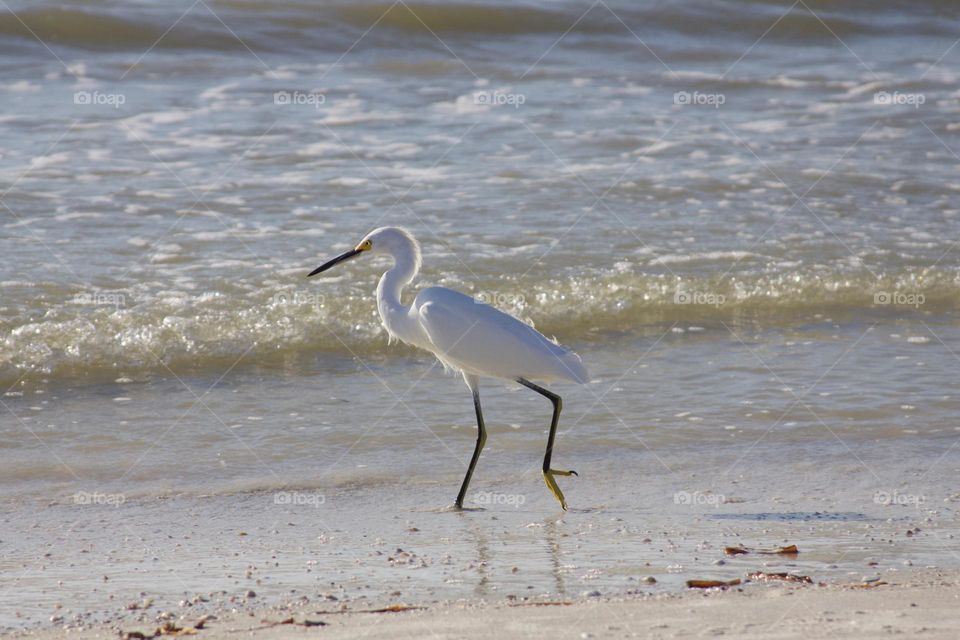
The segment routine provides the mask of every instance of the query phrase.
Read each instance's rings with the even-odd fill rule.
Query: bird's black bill
[[[339,263],[347,260],[363,252],[359,249],[353,249],[325,263],[311,272],[307,277],[311,277],[327,270]]]

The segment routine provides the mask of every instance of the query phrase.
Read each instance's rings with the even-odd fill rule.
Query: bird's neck
[[[378,283],[377,292],[378,306],[383,317],[385,310],[405,310],[400,300],[400,297],[403,289],[413,278],[394,267],[384,273]]]
[[[409,306],[404,306],[401,301],[401,295],[403,288],[415,278],[419,269],[417,255],[412,247],[408,250],[400,250],[393,252],[394,266],[383,274],[378,284],[377,291],[378,309],[384,324],[390,333],[406,341],[406,323],[409,312]]]

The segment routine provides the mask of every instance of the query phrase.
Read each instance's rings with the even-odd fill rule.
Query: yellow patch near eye
[[[357,245],[356,249],[362,251],[369,251],[372,247],[372,242],[368,239],[363,241],[358,245]]]

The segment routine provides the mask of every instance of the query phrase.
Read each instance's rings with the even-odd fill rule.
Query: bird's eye
[[[357,248],[362,251],[369,251],[372,247],[372,242],[368,239],[366,239],[360,243]]]

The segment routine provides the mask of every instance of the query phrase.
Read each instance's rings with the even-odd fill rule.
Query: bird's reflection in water
[[[554,579],[554,585],[557,594],[562,595],[566,594],[565,586],[563,578],[563,571],[561,563],[561,555],[559,523],[563,521],[550,518],[545,521],[544,526],[545,541],[547,545],[547,549],[549,554],[550,570]]]
[[[525,571],[532,575],[544,575],[544,569],[552,577],[554,593],[558,595],[566,595],[566,588],[564,580],[564,570],[561,558],[563,554],[560,541],[563,536],[561,529],[563,522],[555,518],[545,519],[542,529],[543,535],[542,541],[546,547],[546,566],[537,566],[537,560],[544,557],[540,554],[524,554]],[[490,539],[486,527],[476,524],[470,524],[466,538],[472,541],[476,551],[471,565],[476,571],[477,580],[474,587],[474,595],[483,598],[490,597],[497,590],[492,578],[492,555],[490,549]]]
[[[474,524],[471,528],[471,534],[477,549],[475,564],[478,576],[478,580],[474,591],[477,597],[486,597],[490,595],[490,578],[488,569],[490,560],[489,540],[483,528]]]

